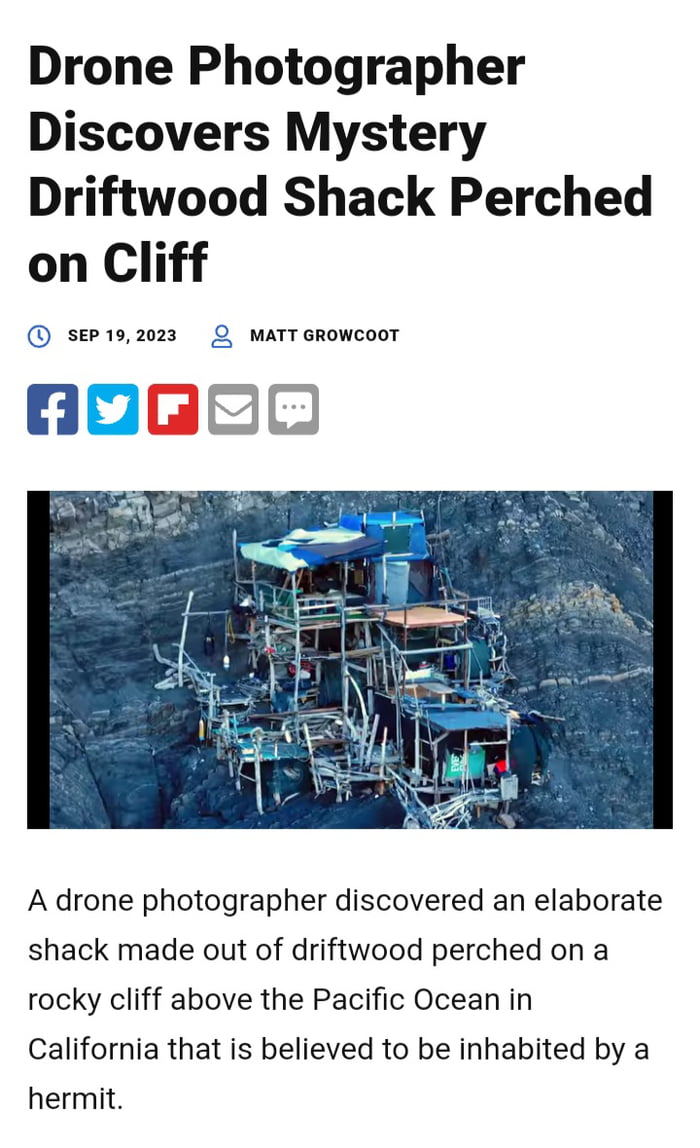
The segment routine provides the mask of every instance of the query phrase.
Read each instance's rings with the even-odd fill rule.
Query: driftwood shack
[[[240,543],[235,534],[231,604],[225,610],[194,610],[192,593],[186,605],[176,661],[156,656],[169,667],[161,686],[190,683],[201,707],[199,740],[214,746],[238,790],[247,780],[254,785],[259,812],[279,804],[309,785],[318,795],[333,790],[337,801],[349,800],[359,788],[392,789],[404,807],[406,828],[464,827],[486,807],[510,824],[509,807],[519,794],[518,763],[512,760],[513,738],[521,726],[538,718],[520,713],[502,696],[509,678],[506,635],[489,597],[473,597],[454,589],[447,568],[434,555],[422,514],[400,511],[340,515],[335,524],[292,530],[280,538]],[[203,616],[223,622],[223,657],[215,670],[199,665],[185,649],[190,618]],[[246,673],[231,674],[232,653],[246,648]],[[210,661],[216,642],[208,632],[204,647]]]

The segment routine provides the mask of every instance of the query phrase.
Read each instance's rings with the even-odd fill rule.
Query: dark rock
[[[158,781],[151,749],[144,739],[129,737],[103,737],[93,742],[86,754],[93,775],[100,792],[112,826],[116,828],[157,828],[162,824]]]

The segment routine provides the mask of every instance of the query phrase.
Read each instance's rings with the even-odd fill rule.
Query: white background
[[[581,7],[559,3],[285,5],[35,4],[17,15],[5,63],[4,131],[13,149],[4,177],[7,381],[5,386],[6,538],[16,540],[4,559],[6,744],[3,813],[8,860],[4,1049],[12,1142],[116,1145],[156,1137],[176,1146],[199,1139],[355,1145],[359,1139],[419,1143],[476,1136],[496,1144],[687,1141],[692,1100],[689,1064],[693,1031],[687,1020],[695,973],[688,954],[693,897],[691,738],[679,756],[675,832],[393,835],[328,833],[37,833],[23,831],[23,679],[24,493],[27,488],[295,488],[677,488],[679,605],[692,600],[694,510],[689,475],[696,434],[690,398],[696,371],[690,332],[696,301],[691,272],[696,229],[691,8],[683,3],[591,3]],[[280,882],[306,886],[509,888],[657,889],[668,901],[662,918],[567,921],[566,937],[611,940],[610,965],[520,968],[512,983],[534,992],[537,1011],[520,1023],[503,1013],[493,1030],[650,1041],[653,1057],[647,1065],[383,1066],[257,1068],[249,1066],[26,1066],[26,991],[39,983],[90,984],[96,972],[29,973],[21,958],[28,937],[119,932],[116,924],[26,917],[32,888],[251,887]],[[321,433],[314,439],[270,439],[262,426],[260,439],[176,438],[31,438],[25,431],[26,386],[33,382],[108,383],[314,382],[321,388]],[[410,172],[446,191],[452,175],[474,175],[486,185],[560,184],[568,171],[589,187],[636,185],[645,171],[654,177],[652,218],[494,218],[475,205],[460,219],[293,219],[281,210],[285,179],[323,171],[345,186],[391,184]],[[348,98],[320,88],[225,88],[217,73],[197,90],[185,82],[188,44],[229,42],[253,57],[297,46],[304,54],[430,54],[454,40],[467,55],[526,55],[517,87],[436,88],[421,100],[403,88],[378,87]],[[28,176],[45,174],[71,185],[115,172],[144,184],[244,184],[260,171],[269,173],[271,211],[265,220],[28,219]],[[28,153],[28,111],[67,109],[81,120],[265,120],[274,143],[263,153]],[[340,119],[487,120],[479,155],[468,165],[455,154],[363,153],[340,165],[329,156],[284,153],[286,108],[330,111]],[[164,88],[28,86],[28,44],[49,43],[62,52],[166,54],[174,61],[176,82]],[[209,239],[210,259],[200,286],[114,285],[101,276],[101,254],[111,241]],[[113,974],[116,983],[238,987],[279,982],[342,985],[339,969],[248,972],[158,968]],[[400,326],[397,346],[251,345],[249,327]],[[28,1079],[41,1088],[116,1084],[125,1108],[116,1114],[25,1113]],[[401,933],[557,935],[558,920],[400,921],[391,928]],[[70,327],[177,327],[178,343],[138,348],[70,345],[65,334]],[[37,250],[84,250],[92,265],[87,285],[33,285],[25,266]],[[463,967],[443,978],[446,988],[510,985],[509,970]],[[41,1019],[41,1030],[102,1036],[120,1026],[68,1017]],[[351,969],[354,984],[417,984],[428,972]],[[387,1021],[360,1016],[323,1025],[324,1036],[388,1031]],[[486,1029],[477,1018],[433,1020],[430,1013],[420,1025],[426,1036]],[[230,923],[154,923],[162,935],[237,933]],[[682,640],[678,710],[692,706],[691,635]],[[49,325],[54,339],[46,351],[31,350],[24,335],[33,322]],[[224,321],[233,328],[234,352],[209,351],[212,327]],[[214,1017],[190,1022],[206,1038],[243,1027]],[[345,934],[386,936],[387,922],[343,921]],[[304,1014],[281,1027],[313,1033],[315,1022]],[[307,932],[342,933],[336,921],[308,923]],[[400,1019],[390,1023],[398,1038],[413,1025]],[[255,1013],[244,1025],[252,1035],[262,1023]]]

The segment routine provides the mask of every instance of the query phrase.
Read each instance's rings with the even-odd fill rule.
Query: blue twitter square
[[[139,424],[138,415],[138,387],[131,384],[93,384],[88,389],[88,414],[87,425],[89,433],[95,435],[132,435],[137,433]]]

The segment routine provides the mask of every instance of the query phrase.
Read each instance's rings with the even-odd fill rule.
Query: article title
[[[555,186],[486,186],[474,175],[452,175],[445,190],[425,183],[417,173],[406,173],[397,186],[350,186],[326,174],[294,174],[282,181],[281,207],[290,217],[431,217],[445,211],[455,218],[479,209],[491,216],[650,216],[652,209],[652,178],[645,173],[633,187],[587,187],[572,174],[564,174]],[[293,47],[283,56],[250,57],[233,45],[191,45],[185,75],[190,86],[321,88],[348,98],[370,89],[396,88],[417,97],[428,97],[436,87],[518,86],[526,66],[526,56],[468,56],[450,42],[440,54],[414,56],[305,55]],[[99,176],[86,171],[81,182],[69,187],[49,174],[30,175],[29,200],[31,217],[187,217],[268,216],[273,197],[269,176],[262,172],[241,186],[143,186],[121,172]],[[103,153],[265,152],[275,143],[270,125],[262,120],[102,122],[67,107],[30,111],[29,144],[32,153]],[[329,154],[339,165],[363,153],[449,153],[465,165],[479,156],[489,126],[483,121],[412,119],[397,111],[381,121],[341,118],[327,110],[286,110],[283,145],[287,153]],[[44,89],[56,84],[77,91],[90,87],[164,87],[175,82],[175,68],[169,56],[65,56],[49,46],[35,45],[30,48],[30,84]],[[104,253],[103,271],[111,282],[202,282],[209,245],[207,240],[146,240],[136,243],[114,241]],[[31,256],[28,273],[36,282],[86,282],[89,261],[83,252],[42,252]]]

